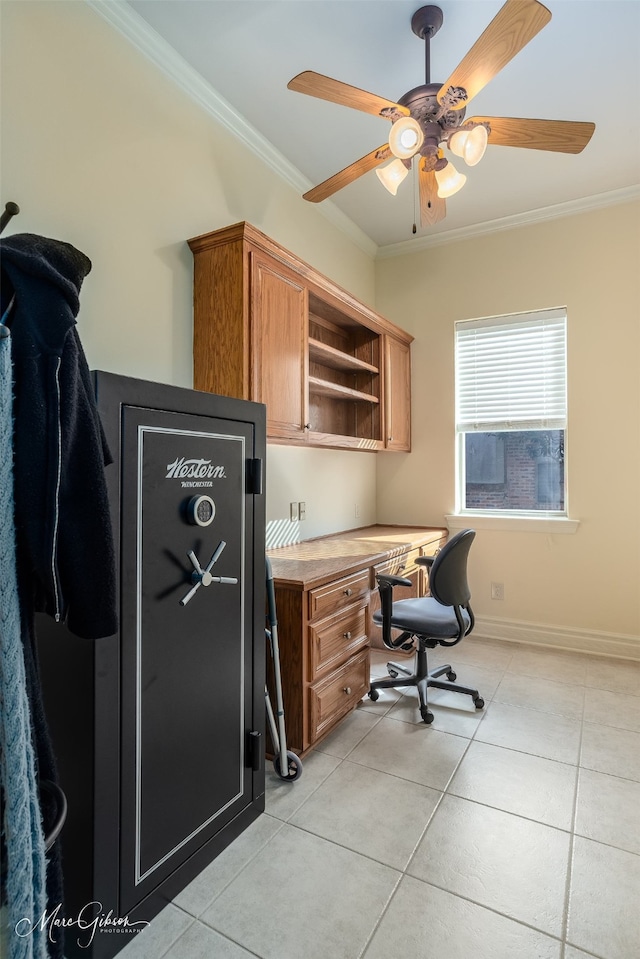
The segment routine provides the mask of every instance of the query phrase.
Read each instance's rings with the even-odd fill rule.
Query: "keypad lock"
[[[202,527],[207,527],[212,523],[215,516],[216,510],[215,504],[212,498],[206,495],[196,495],[189,500],[186,506],[186,511],[187,521],[192,525],[196,525]]]

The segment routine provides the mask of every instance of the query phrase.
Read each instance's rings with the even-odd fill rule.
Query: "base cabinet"
[[[383,645],[371,617],[379,605],[375,576],[377,572],[391,572],[411,578],[413,585],[406,595],[423,595],[428,586],[424,568],[415,563],[418,555],[432,555],[446,539],[445,529],[373,526],[361,530],[333,535],[270,551],[275,584],[285,714],[288,747],[302,756],[334,729],[341,720],[358,705],[369,689],[371,645]]]

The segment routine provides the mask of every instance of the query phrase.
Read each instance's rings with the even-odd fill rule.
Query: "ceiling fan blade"
[[[287,85],[289,89],[375,115],[393,119],[400,115],[410,115],[409,109],[394,102],[331,78],[311,71],[306,71],[294,77]]]
[[[330,178],[324,181],[303,195],[303,198],[311,202],[319,202],[329,197],[361,176],[378,166],[392,155],[387,143],[356,161]]]
[[[461,109],[551,20],[551,12],[537,0],[508,0],[504,5],[438,92],[437,99],[442,102],[449,88],[463,88],[467,95],[465,100],[454,100],[448,105],[452,109]]]
[[[588,143],[595,129],[595,124],[591,122],[491,117],[474,117],[471,122],[478,123],[488,123],[490,127],[489,144],[509,146],[573,154],[580,153]]]
[[[424,160],[419,163],[419,186],[421,226],[433,225],[446,217],[446,200],[439,197],[437,193],[438,185],[433,171],[424,169]]]

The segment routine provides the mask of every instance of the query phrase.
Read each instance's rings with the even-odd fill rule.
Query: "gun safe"
[[[45,616],[38,616],[37,630],[43,695],[69,813],[60,836],[65,890],[65,917],[106,918],[93,937],[77,923],[65,929],[66,955],[94,959],[109,959],[131,940],[135,922],[149,920],[264,810],[265,571],[263,465],[266,454],[264,405],[97,372],[93,374],[99,412],[115,462],[106,468],[118,568],[119,634],[95,641],[80,639]]]

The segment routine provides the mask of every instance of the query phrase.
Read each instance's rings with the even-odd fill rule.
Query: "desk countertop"
[[[410,549],[439,540],[448,534],[446,528],[375,525],[337,533],[268,551],[276,584],[302,590],[321,585],[339,576],[344,576],[368,566],[383,562]]]

